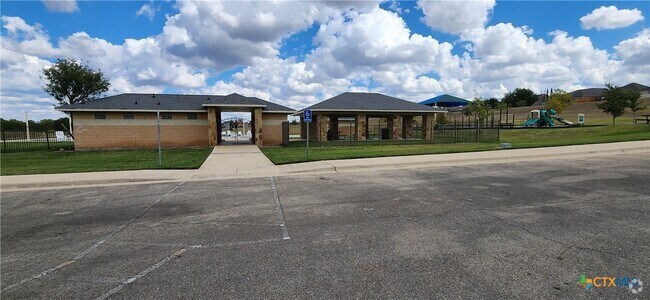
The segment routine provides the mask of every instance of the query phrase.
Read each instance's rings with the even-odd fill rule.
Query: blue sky
[[[40,90],[38,71],[60,57],[78,59],[102,70],[114,86],[110,93],[129,92],[159,92],[224,94],[234,92],[255,96],[299,108],[347,90],[376,91],[417,101],[448,93],[467,98],[500,96],[517,87],[527,87],[536,91],[551,88],[571,89],[603,85],[608,82],[622,85],[634,81],[650,85],[650,33],[648,29],[649,1],[498,1],[486,0],[456,5],[449,2],[361,2],[343,3],[291,2],[277,3],[138,1],[108,2],[85,1],[49,4],[39,1],[3,1],[1,11],[3,18],[2,37],[2,118],[18,117],[27,109],[38,117],[58,117],[51,107],[56,103]],[[580,20],[591,14],[588,24]],[[602,7],[610,8],[600,12],[594,11]]]

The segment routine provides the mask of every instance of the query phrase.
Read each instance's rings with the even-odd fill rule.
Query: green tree
[[[502,101],[511,107],[525,106],[529,106],[537,101],[537,97],[534,92],[529,89],[525,88],[516,88],[515,90],[510,92],[506,93]]]
[[[611,84],[607,84],[606,89],[603,96],[605,102],[598,104],[598,108],[602,110],[607,113],[611,114],[613,118],[613,124],[615,127],[615,119],[623,114],[625,110],[629,104],[629,100],[633,95],[627,90]]]
[[[491,108],[489,102],[479,97],[476,97],[468,106],[469,111],[477,115],[479,119],[479,123],[485,123],[490,114]]]
[[[449,123],[449,121],[446,113],[438,113],[436,114],[435,123],[438,124],[445,124]]]
[[[109,81],[104,78],[101,71],[95,71],[87,66],[82,65],[71,59],[58,59],[52,67],[43,70],[43,75],[46,80],[46,84],[42,89],[55,98],[61,105],[68,104],[82,103],[95,98],[108,90],[110,86]]]
[[[633,119],[636,119],[636,112],[639,111],[646,109],[647,105],[643,104],[639,101],[640,99],[640,92],[627,89],[625,91],[627,92],[628,96],[628,108],[632,111],[633,115]]]
[[[545,106],[546,110],[551,109],[555,110],[558,114],[562,113],[565,109],[572,105],[573,101],[572,95],[560,89],[556,89],[551,95],[548,101],[546,102]]]

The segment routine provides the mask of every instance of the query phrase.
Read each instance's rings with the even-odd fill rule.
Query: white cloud
[[[586,29],[590,29],[594,28],[598,30],[609,29],[613,29],[626,27],[644,19],[640,10],[636,9],[619,9],[615,6],[601,6],[590,13],[580,18],[582,28]]]
[[[496,3],[495,0],[448,1],[431,1],[419,0],[418,5],[422,10],[424,14],[423,21],[429,26],[434,29],[440,30],[448,33],[457,34],[470,29],[481,28],[486,24],[493,9]]]
[[[159,34],[139,39],[128,39],[116,44],[81,31],[52,41],[40,24],[29,24],[19,17],[2,16],[3,32],[0,57],[2,116],[18,116],[25,110],[35,110],[34,115],[54,117],[58,115],[50,108],[55,102],[41,90],[40,72],[56,58],[74,58],[102,71],[112,84],[110,93],[138,92],[159,93],[171,90],[183,93],[224,94],[236,92],[269,100],[294,108],[301,108],[345,91],[375,91],[411,100],[423,100],[444,92],[471,99],[477,94],[484,97],[501,97],[504,93],[517,87],[527,87],[537,92],[550,88],[572,89],[604,85],[608,82],[621,85],[634,81],[645,84],[650,83],[650,29],[644,30],[634,37],[620,42],[613,53],[595,47],[588,36],[572,36],[560,30],[551,33],[552,41],[532,37],[532,28],[504,23],[484,27],[494,2],[483,2],[483,8],[464,13],[464,17],[480,11],[481,20],[460,24],[444,23],[446,30],[458,33],[456,45],[412,32],[398,13],[381,9],[376,2],[330,2],[326,3],[304,2],[177,2],[178,13],[169,16]],[[314,48],[300,57],[279,56],[281,45],[315,24],[319,27],[313,39]],[[236,66],[242,69],[229,78],[207,86],[208,79]],[[451,53],[454,48],[466,51],[458,55]]]
[[[75,12],[79,11],[76,0],[43,0],[43,2],[49,11],[54,12],[72,13]]]
[[[136,16],[146,16],[149,20],[153,20],[156,14],[159,10],[159,7],[154,6],[153,0],[148,3],[146,3],[142,5],[136,13]]]

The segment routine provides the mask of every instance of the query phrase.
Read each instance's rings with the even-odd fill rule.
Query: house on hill
[[[575,102],[587,102],[598,101],[602,100],[603,96],[603,95],[606,90],[605,88],[588,88],[586,89],[582,89],[574,91],[570,93],[572,96]]]

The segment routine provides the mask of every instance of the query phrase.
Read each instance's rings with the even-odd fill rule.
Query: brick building
[[[55,109],[70,114],[72,121],[76,149],[108,149],[153,148],[157,147],[157,120],[160,113],[161,143],[163,147],[203,147],[219,145],[222,141],[221,134],[221,112],[251,112],[251,141],[259,146],[270,145],[278,145],[282,143],[282,124],[295,110],[258,98],[232,94],[226,96],[210,95],[137,94],[120,94],[76,104],[62,106]]]
[[[345,139],[356,140],[389,139],[397,140],[402,139],[426,139],[430,137],[430,131],[435,121],[435,113],[446,113],[445,109],[432,107],[377,93],[360,93],[346,92],[306,108],[311,110],[313,122],[309,123],[310,140],[338,140]],[[307,125],[302,121],[302,138],[306,138]],[[301,110],[299,114],[302,118]]]

